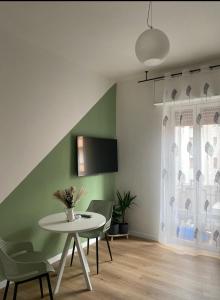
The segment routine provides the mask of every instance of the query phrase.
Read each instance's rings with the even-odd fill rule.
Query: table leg
[[[92,290],[92,288],[90,280],[89,275],[88,273],[90,272],[88,263],[85,255],[81,245],[80,240],[78,233],[75,233],[74,235],[74,239],[76,244],[77,250],[79,256],[83,271],[84,275],[84,276],[88,290]]]
[[[78,238],[78,242],[81,249],[81,253],[83,258],[83,262],[85,266],[88,273],[90,272],[90,267],[89,269],[88,261],[84,253],[84,249],[83,251],[80,241],[80,238],[77,232],[77,238],[74,233],[74,240],[76,241]],[[79,251],[77,247],[77,252]]]
[[[54,290],[54,294],[57,294],[59,290],[60,285],[62,278],[64,270],[66,259],[70,245],[72,237],[72,234],[68,234],[62,254],[59,266],[59,268],[58,272],[56,285]]]

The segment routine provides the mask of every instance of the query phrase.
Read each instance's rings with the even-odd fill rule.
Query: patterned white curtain
[[[162,129],[161,178],[161,208],[160,241],[164,243],[185,246],[189,246],[195,249],[206,250],[220,254],[220,97],[213,96],[213,85],[211,71],[204,71],[199,74],[193,75],[187,72],[183,72],[183,76],[175,79],[171,78],[168,74],[165,81],[163,111]]]

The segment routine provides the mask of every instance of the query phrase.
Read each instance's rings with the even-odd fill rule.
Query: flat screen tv
[[[103,173],[116,172],[118,171],[117,146],[117,140],[115,139],[98,138],[92,137],[81,136],[77,136],[77,172],[78,176],[84,176]]]

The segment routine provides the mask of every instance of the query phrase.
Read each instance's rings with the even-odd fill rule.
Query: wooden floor
[[[182,255],[175,253],[170,250],[162,248],[159,244],[152,242],[148,242],[140,239],[130,238],[114,240],[111,244],[114,262],[110,262],[105,241],[100,241],[100,274],[96,276],[95,253],[95,246],[90,247],[89,261],[91,272],[91,279],[94,291],[92,292],[85,290],[85,284],[77,255],[74,260],[73,267],[69,267],[69,257],[64,273],[59,294],[54,298],[66,300],[72,299],[81,300],[143,300],[203,300],[207,299],[214,300],[220,300],[220,260],[211,257],[199,256]],[[18,300],[29,300],[40,299],[40,294],[38,282],[22,284],[18,289]],[[9,290],[8,299],[12,299],[13,284]],[[46,295],[44,299],[49,299],[47,291],[46,282],[44,282],[44,288]],[[54,273],[51,277],[53,287],[54,287],[56,276]],[[3,291],[0,291],[0,299],[2,299]]]

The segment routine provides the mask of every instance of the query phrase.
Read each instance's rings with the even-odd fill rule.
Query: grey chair
[[[95,230],[90,231],[86,232],[80,233],[80,237],[87,238],[87,256],[89,253],[89,240],[95,238],[96,240],[96,255],[97,275],[99,272],[99,256],[98,243],[98,239],[100,235],[104,235],[106,240],[109,253],[112,262],[112,255],[110,245],[108,240],[107,233],[110,227],[112,215],[113,206],[113,202],[111,201],[99,200],[92,200],[90,203],[89,207],[87,209],[88,212],[95,212],[101,214],[106,217],[106,221],[105,225]],[[70,266],[72,266],[73,259],[74,257],[75,247],[75,243],[74,241],[72,252],[72,254]]]
[[[40,252],[34,251],[32,243],[28,242],[19,242],[21,243],[13,242],[6,242],[0,238],[0,264],[3,274],[7,281],[4,293],[3,300],[6,300],[7,295],[10,282],[14,282],[14,289],[13,300],[16,300],[17,294],[18,285],[19,285],[25,282],[37,279],[39,280],[41,296],[43,299],[43,293],[42,278],[46,277],[48,285],[49,292],[50,298],[52,300],[53,296],[50,282],[49,273],[54,271],[54,268],[45,260]]]

